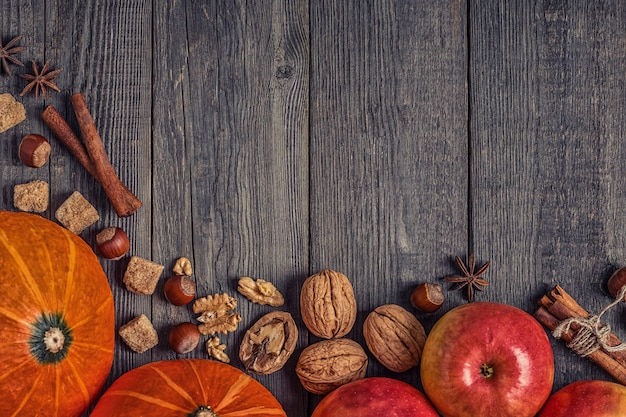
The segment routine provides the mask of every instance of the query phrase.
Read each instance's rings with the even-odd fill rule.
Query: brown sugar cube
[[[164,266],[136,256],[131,256],[128,265],[124,274],[123,281],[129,291],[136,293],[149,295],[154,293],[159,279],[164,269]]]
[[[134,351],[138,353],[142,353],[150,349],[158,344],[158,335],[156,330],[146,315],[142,314],[120,327],[118,332],[123,341]]]
[[[14,205],[17,209],[28,212],[35,212],[40,213],[47,210],[49,202],[49,186],[47,182],[38,180],[23,184],[18,184],[14,186]]]
[[[97,211],[79,192],[75,191],[61,204],[55,213],[56,219],[65,227],[76,234],[80,234],[80,233],[99,219],[99,215]]]
[[[5,93],[0,95],[0,133],[4,132],[20,123],[26,119],[26,114],[24,105],[16,100],[11,94]]]

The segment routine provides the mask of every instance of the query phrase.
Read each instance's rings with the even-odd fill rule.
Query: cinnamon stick
[[[587,318],[591,315],[582,307],[561,287],[557,285],[539,300],[539,307],[534,316],[538,321],[551,331],[555,330],[563,321],[572,318]],[[585,356],[599,366],[621,383],[626,385],[626,351],[609,352],[600,348]],[[581,326],[576,323],[571,323],[569,331],[563,333],[561,337],[565,342],[570,343],[575,337],[577,332],[581,330]],[[606,341],[612,346],[616,346],[621,343],[620,339],[611,332]]]
[[[585,317],[590,314],[582,307],[561,287],[557,284],[548,294],[552,300],[561,302],[568,309],[574,314],[579,317]]]
[[[71,128],[63,117],[53,105],[48,105],[41,115],[42,119],[60,141],[98,183],[102,184],[94,166],[84,145]],[[126,186],[122,184],[125,195],[134,195]]]
[[[125,186],[118,178],[112,165],[111,164],[100,136],[85,101],[84,96],[80,93],[76,93],[71,96],[71,101],[81,132],[86,149],[95,171],[96,175],[103,187],[112,205],[118,216],[123,217],[129,216],[142,206],[141,201],[131,192]]]
[[[626,366],[606,352],[601,349],[599,349],[585,356],[603,369],[619,382],[626,385]],[[541,307],[535,312],[534,316],[539,322],[551,331],[555,330],[557,328],[561,321],[553,316],[545,307]],[[575,335],[574,331],[571,330],[562,334],[561,337],[564,341],[568,343],[572,341]]]
[[[546,307],[550,313],[560,320],[565,320],[573,317],[576,318],[581,317],[585,318],[592,315],[576,302],[574,298],[570,295],[561,287],[557,285],[540,300],[540,304]],[[612,332],[607,336],[607,341],[611,346],[616,346],[623,342]],[[611,353],[622,362],[626,368],[626,351],[619,351]]]
[[[45,108],[41,115],[42,119],[54,134],[66,147],[70,152],[92,176],[99,182],[95,169],[84,146],[78,137],[76,136],[71,128],[65,120],[52,104]]]

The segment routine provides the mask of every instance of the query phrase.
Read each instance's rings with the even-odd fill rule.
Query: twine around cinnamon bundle
[[[622,343],[612,346],[608,344],[608,338],[611,333],[611,329],[609,325],[602,325],[600,319],[606,312],[621,302],[626,294],[626,286],[624,286],[617,295],[615,300],[604,308],[598,315],[592,315],[588,317],[572,317],[561,322],[553,331],[553,337],[560,338],[565,333],[569,331],[573,323],[581,327],[572,339],[567,345],[571,349],[577,354],[582,357],[586,357],[598,349],[602,349],[607,352],[611,352],[626,351],[626,343]]]

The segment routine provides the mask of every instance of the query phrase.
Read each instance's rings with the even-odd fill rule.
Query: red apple
[[[562,388],[550,397],[538,417],[624,417],[626,414],[626,387],[616,383],[606,381],[592,380],[585,380],[572,383]]]
[[[444,417],[470,417],[487,416],[510,417],[533,417],[539,411],[551,393],[554,375],[554,360],[551,346],[545,331],[531,315],[515,307],[503,304],[483,302],[474,302],[457,307],[449,311],[436,322],[428,336],[422,354],[420,369],[422,382],[425,393]]]
[[[437,413],[423,393],[411,385],[399,380],[383,377],[370,377],[351,382],[341,386],[325,396],[315,409],[311,417],[369,417],[374,416],[397,417],[438,417]]]

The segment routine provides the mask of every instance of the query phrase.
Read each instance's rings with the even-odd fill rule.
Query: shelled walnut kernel
[[[239,292],[252,302],[264,305],[269,305],[273,307],[278,307],[283,305],[285,300],[283,296],[272,283],[271,283],[262,279],[253,280],[255,279],[248,277],[241,277],[238,282],[238,292]]]
[[[230,357],[225,353],[226,345],[221,343],[219,337],[213,336],[207,341],[205,346],[210,357],[212,357],[222,362],[226,363],[230,363]]]
[[[185,257],[179,257],[176,261],[173,267],[172,271],[177,275],[191,276],[193,272],[191,261]]]
[[[237,305],[237,300],[225,293],[220,294],[210,295],[195,300],[193,307],[193,312],[200,315],[196,318],[201,324],[198,326],[201,334],[206,335],[220,333],[228,333],[236,330],[242,318],[239,313],[233,311]]]

